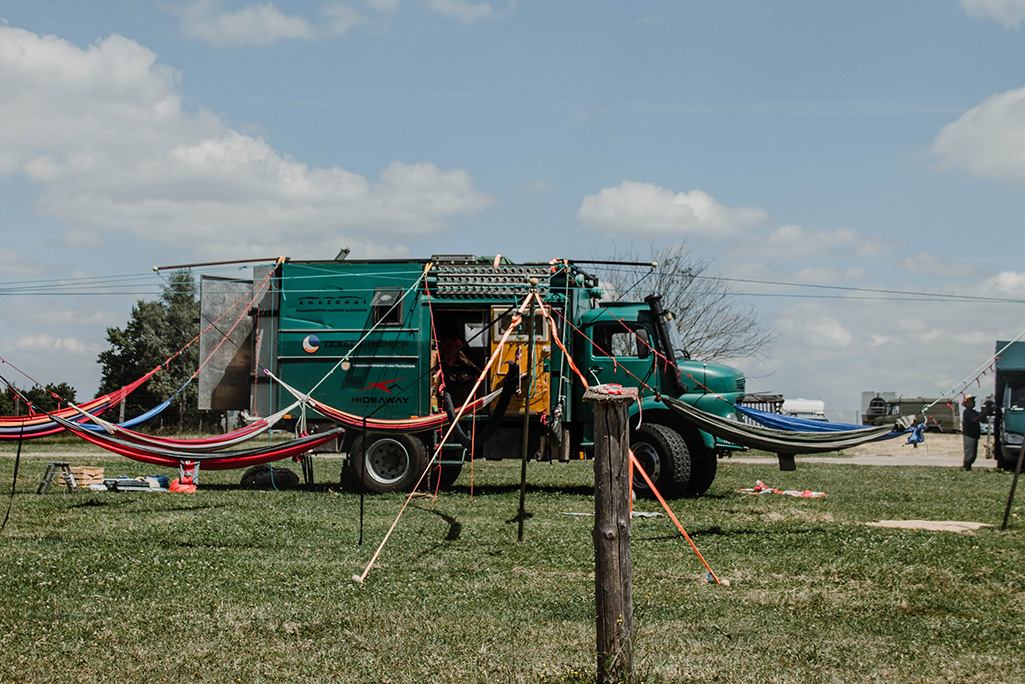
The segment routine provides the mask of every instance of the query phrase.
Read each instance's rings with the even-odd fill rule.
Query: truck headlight
[[[1011,445],[1021,445],[1023,441],[1023,435],[1021,434],[1009,432],[1002,432],[1002,440],[1004,444]]]

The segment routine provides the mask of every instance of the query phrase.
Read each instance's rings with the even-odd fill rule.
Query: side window
[[[493,339],[498,340],[511,325],[515,314],[509,311],[505,311],[504,315],[499,316],[502,310],[498,307],[493,307],[492,316],[497,318],[496,325],[493,331]],[[548,342],[548,327],[547,320],[542,313],[536,311],[534,322],[534,342]],[[520,323],[511,333],[508,340],[512,342],[526,342],[528,338],[529,322],[526,316],[522,316]]]
[[[404,308],[400,301],[403,291],[399,289],[377,289],[371,303],[373,324],[379,324],[385,326],[401,326],[403,321]]]
[[[621,325],[613,326],[598,326],[594,328],[592,351],[594,357],[608,356],[621,358],[626,357],[644,359],[648,357],[650,351],[647,330],[643,328],[628,330]]]
[[[1013,409],[1018,409],[1025,408],[1025,387],[1016,387],[1011,390],[1011,398],[1009,407]]]

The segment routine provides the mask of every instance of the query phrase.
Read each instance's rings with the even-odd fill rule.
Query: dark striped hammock
[[[102,431],[125,442],[143,446],[195,453],[213,453],[236,446],[262,434],[271,428],[288,413],[299,405],[298,401],[290,406],[268,417],[256,420],[241,428],[216,436],[200,438],[174,438],[149,435],[128,429],[124,423],[114,424],[98,418],[93,418],[94,425],[80,425],[84,429],[95,432]]]
[[[866,427],[850,426],[846,429],[823,431],[819,428],[813,430],[786,430],[752,425],[735,420],[729,420],[700,410],[675,398],[663,396],[661,401],[675,413],[704,431],[738,445],[780,454],[804,454],[837,451],[867,443],[898,437],[906,431],[905,421],[913,421],[914,416],[902,418],[896,426]]]

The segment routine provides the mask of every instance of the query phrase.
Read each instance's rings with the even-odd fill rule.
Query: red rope
[[[630,461],[631,465],[631,485],[633,468],[639,471],[642,477],[686,540],[690,545],[715,582],[720,585],[722,584],[700,552],[650,478],[638,461],[631,450],[629,450]]]

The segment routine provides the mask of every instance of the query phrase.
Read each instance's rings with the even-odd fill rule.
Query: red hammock
[[[217,470],[241,468],[288,458],[295,458],[340,436],[345,431],[339,428],[275,445],[232,452],[224,452],[213,455],[173,449],[165,449],[128,443],[101,432],[91,432],[63,418],[54,415],[54,420],[62,426],[82,438],[108,451],[148,464],[177,468],[184,462],[200,462],[203,468]]]
[[[8,427],[17,428],[46,423],[51,421],[51,416],[58,416],[66,419],[70,419],[79,413],[79,409],[90,412],[98,408],[105,402],[109,402],[110,407],[115,406],[163,367],[159,366],[135,381],[119,389],[76,406],[71,406],[48,413],[42,413],[19,416],[8,416],[0,417],[0,427]]]
[[[57,433],[65,429],[54,421],[51,417],[59,417],[78,422],[83,411],[92,415],[98,415],[122,402],[127,396],[160,370],[162,366],[158,367],[126,386],[76,406],[71,406],[48,413],[42,413],[30,415],[0,417],[0,438],[18,438],[23,430],[25,437],[38,437]]]

